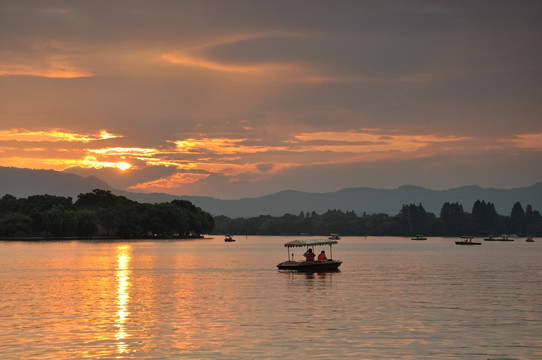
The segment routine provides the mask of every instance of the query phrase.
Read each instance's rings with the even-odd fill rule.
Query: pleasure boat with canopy
[[[333,260],[332,253],[332,245],[337,244],[337,240],[321,239],[305,239],[303,240],[294,240],[286,243],[283,245],[287,248],[288,254],[288,261],[281,262],[276,266],[280,270],[296,270],[302,272],[325,272],[338,271],[339,266],[343,263],[339,260]],[[290,252],[290,248],[295,247],[305,247],[308,249],[317,246],[325,246],[329,245],[330,250],[328,259],[321,261],[294,261],[293,256]]]

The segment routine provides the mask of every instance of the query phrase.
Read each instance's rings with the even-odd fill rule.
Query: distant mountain
[[[0,167],[0,196],[7,194],[13,195],[18,198],[44,194],[72,197],[75,200],[80,193],[86,193],[98,188],[105,190],[113,190],[110,186],[95,176],[83,177],[77,175],[49,170],[38,170],[9,167]]]
[[[526,187],[510,189],[481,188],[477,186],[467,186],[446,190],[432,190],[415,186],[403,186],[396,189],[377,189],[364,187],[343,189],[334,192],[312,193],[288,190],[265,196],[254,198],[246,198],[235,200],[223,200],[210,197],[192,196],[177,196],[161,193],[148,194],[122,191],[113,188],[96,177],[82,177],[77,175],[47,170],[36,170],[0,167],[0,196],[10,194],[19,198],[37,194],[47,194],[72,197],[75,201],[78,194],[90,192],[97,187],[139,202],[150,203],[168,202],[177,199],[187,200],[214,215],[225,215],[231,217],[249,217],[261,215],[281,216],[287,213],[296,214],[315,211],[320,214],[331,209],[346,211],[354,211],[359,215],[365,213],[386,213],[394,216],[399,212],[403,204],[422,204],[425,209],[438,215],[444,202],[457,202],[463,205],[464,211],[471,212],[474,201],[479,200],[494,203],[499,214],[509,215],[513,205],[517,200],[524,206],[531,204],[535,210],[542,211],[542,182]]]
[[[359,215],[365,213],[386,213],[392,215],[398,214],[403,205],[412,203],[417,205],[421,203],[426,210],[439,215],[442,205],[446,202],[457,202],[463,205],[464,211],[471,212],[473,204],[477,200],[491,202],[495,205],[497,212],[502,215],[509,215],[514,203],[518,200],[525,208],[528,203],[536,210],[542,211],[542,181],[532,186],[512,189],[503,189],[481,188],[477,186],[468,186],[447,190],[432,190],[414,186],[403,186],[396,189],[350,188],[333,192],[319,193],[311,193],[289,190],[262,197],[233,200],[222,200],[206,197],[198,197],[184,196],[183,198],[210,212],[215,215],[220,214],[232,217],[250,217],[262,214],[278,216],[288,213],[298,215],[301,211],[310,212],[315,211],[320,214],[331,209],[336,209],[344,211],[354,211]]]

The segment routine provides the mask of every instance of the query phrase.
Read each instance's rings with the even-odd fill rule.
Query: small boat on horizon
[[[227,242],[235,242],[236,240],[231,237],[233,236],[229,235],[225,235],[224,241]]]
[[[414,236],[416,237],[411,238],[411,240],[427,240],[427,238],[420,234],[418,235]]]
[[[340,235],[335,233],[331,233],[329,237],[328,238],[328,239],[333,240],[338,240],[340,239]]]
[[[461,237],[465,240],[457,241],[455,241],[455,244],[458,245],[481,245],[481,243],[479,242],[474,242],[472,241],[472,237],[467,237],[463,236]]]
[[[526,239],[526,242],[534,242],[534,239],[530,236],[529,235]]]
[[[514,239],[510,239],[508,235],[504,234],[503,233],[500,237],[496,237],[490,236],[486,238],[484,238],[484,241],[499,241],[503,242],[508,241],[514,241]]]

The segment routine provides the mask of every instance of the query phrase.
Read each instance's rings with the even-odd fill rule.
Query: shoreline
[[[0,237],[0,241],[10,241],[47,242],[80,241],[135,241],[142,240],[140,241],[155,240],[199,240],[210,239],[213,237],[206,237],[202,236],[175,237],[171,236],[141,236],[135,237],[113,236],[104,236],[82,237],[73,236],[67,237],[41,236],[28,236],[6,237]]]

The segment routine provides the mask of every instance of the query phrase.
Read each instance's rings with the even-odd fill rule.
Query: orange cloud
[[[0,164],[7,166],[63,170],[69,167],[98,168],[113,167],[125,170],[132,166],[118,157],[99,160],[94,156],[89,155],[92,151],[76,144],[87,144],[94,141],[115,139],[123,136],[110,133],[103,129],[97,134],[82,134],[64,131],[56,129],[49,130],[31,131],[23,129],[0,130],[0,142],[9,141],[9,146],[0,147],[0,152],[4,154],[0,160]],[[52,145],[59,142],[66,142],[75,144],[72,148],[58,148],[58,145]],[[40,142],[40,147],[27,145]]]
[[[18,64],[12,64],[0,63],[0,76],[30,76],[50,78],[77,78],[90,77],[94,76],[93,74],[69,65],[60,63],[48,64],[42,66]]]
[[[87,150],[91,153],[110,156],[126,156],[126,155],[138,157],[139,156],[149,156],[154,155],[159,153],[158,149],[146,148],[139,148],[133,147],[129,148],[121,147],[114,147],[116,148],[94,149]]]
[[[34,142],[48,141],[53,142],[63,141],[74,142],[82,142],[86,143],[97,140],[102,140],[118,138],[123,136],[111,134],[104,130],[100,131],[99,135],[86,135],[61,131],[57,129],[42,131],[31,131],[25,130],[14,129],[8,130],[0,131],[0,141],[13,140],[19,141]]]
[[[0,51],[0,76],[20,75],[25,76],[31,76],[51,78],[77,78],[94,76],[94,74],[84,70],[74,64],[78,55],[75,45],[59,41],[51,40],[49,41],[38,41],[28,44],[22,44],[27,47],[19,52],[7,51]]]
[[[113,161],[100,161],[93,157],[87,156],[82,159],[65,159],[41,157],[30,157],[12,156],[10,157],[3,157],[1,160],[1,166],[38,169],[47,169],[61,171],[71,167],[92,168],[100,169],[103,168],[117,168],[123,170],[129,169],[132,165],[124,161],[115,162]]]
[[[96,158],[91,156],[87,156],[82,160],[78,160],[72,161],[71,167],[94,168],[98,169],[103,168],[117,168],[124,171],[132,167],[133,166],[124,161],[115,162],[111,161],[100,161]]]
[[[284,150],[288,148],[284,146],[274,147],[269,146],[247,145],[242,144],[248,139],[211,138],[195,139],[193,138],[174,142],[179,153],[183,153],[192,154],[196,153],[205,154],[210,153],[226,155],[245,153],[256,153],[279,149]]]
[[[179,52],[162,55],[162,58],[173,64],[202,68],[217,71],[241,73],[257,73],[266,74],[271,72],[275,73],[281,71],[294,71],[299,68],[299,66],[284,64],[275,64],[271,63],[263,64],[241,65],[237,65],[222,63],[194,55],[191,55],[187,53]]]
[[[297,151],[305,151],[309,149],[316,151],[349,152],[360,152],[391,151],[412,152],[420,149],[430,144],[448,142],[456,142],[471,139],[468,137],[454,137],[450,136],[442,137],[434,135],[393,135],[365,132],[328,132],[302,133],[294,136],[295,142],[303,146]]]
[[[175,167],[179,172],[171,176],[133,185],[133,190],[153,191],[193,184],[206,178],[211,174],[218,174],[226,177],[231,181],[255,181],[270,177],[289,168],[309,165],[337,163],[363,162],[401,158],[424,157],[443,151],[462,151],[466,144],[470,146],[483,146],[468,137],[429,135],[404,135],[388,133],[381,129],[361,129],[354,131],[303,132],[272,143],[257,139],[212,137],[198,139],[170,140],[166,142],[176,145],[153,148],[115,146],[115,140],[123,137],[103,130],[98,134],[92,135],[57,130],[41,131],[14,130],[0,131],[0,142],[12,140],[6,147],[0,147],[0,165],[8,166],[64,170],[71,167],[103,169],[114,168],[125,170],[156,166]],[[86,144],[106,138],[112,146],[100,148],[89,148]],[[533,137],[524,136],[522,144],[535,144],[540,135]],[[60,149],[55,145],[47,146],[62,141],[71,143],[70,148]],[[39,146],[33,146],[32,142],[40,142]]]
[[[523,134],[515,135],[515,139],[509,139],[503,141],[506,142],[512,143],[515,147],[535,150],[542,151],[542,133],[537,133],[533,134]]]
[[[209,174],[195,173],[177,173],[171,176],[135,185],[129,187],[129,189],[136,190],[153,191],[161,189],[165,189],[177,187],[184,184],[192,184],[202,179],[208,178]]]
[[[201,44],[161,55],[161,59],[176,65],[192,67],[221,72],[248,74],[252,75],[259,74],[266,76],[272,76],[276,77],[280,74],[288,74],[289,79],[297,78],[301,74],[307,73],[308,69],[311,68],[308,64],[304,64],[288,62],[260,62],[237,64],[239,63],[230,63],[213,59],[208,55],[208,51],[220,46],[238,43],[249,40],[269,38],[281,38],[304,37],[308,34],[289,32],[265,32],[263,33],[237,34],[224,36]]]
[[[275,79],[285,80],[305,84],[355,83],[380,84],[420,84],[431,83],[441,79],[446,75],[435,72],[425,72],[399,76],[376,77],[366,76],[347,76],[334,74],[334,70],[326,69],[307,62],[292,61],[258,62],[238,64],[211,58],[209,52],[215,48],[244,42],[250,40],[262,40],[268,38],[289,38],[308,37],[315,34],[296,32],[264,32],[262,33],[238,34],[228,35],[197,45],[161,55],[161,59],[175,65],[198,68],[220,72],[271,76]]]

